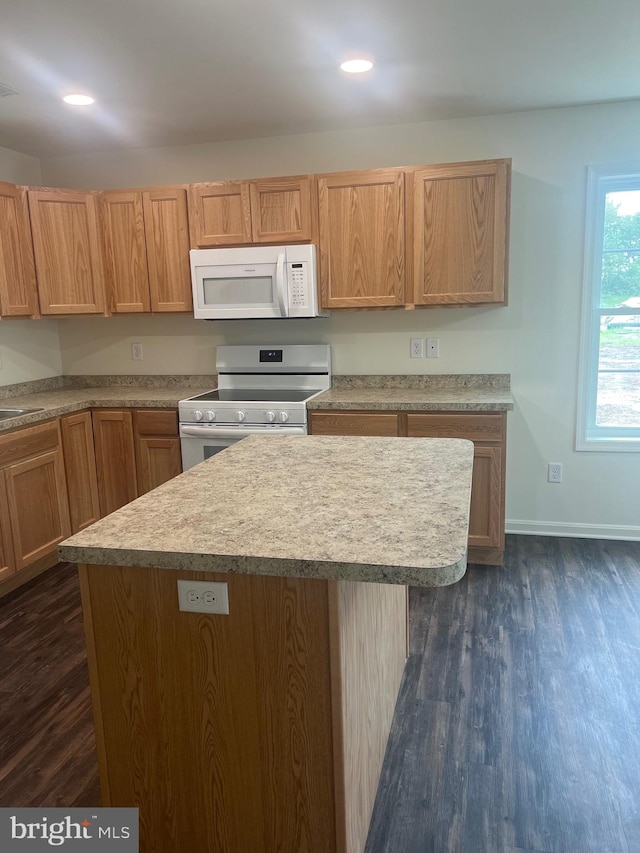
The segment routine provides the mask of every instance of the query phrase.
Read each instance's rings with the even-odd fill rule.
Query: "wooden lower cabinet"
[[[136,498],[138,494],[134,440],[133,435],[133,414],[131,410],[117,409],[99,409],[92,412],[99,502],[101,516],[108,515]]]
[[[318,435],[367,436],[398,436],[399,422],[397,413],[325,412],[312,412],[310,420],[310,433]]]
[[[70,414],[30,427],[21,428],[0,434],[0,596],[57,562],[57,546],[59,542],[182,472],[182,468],[177,409],[98,409]]]
[[[148,492],[182,472],[181,448],[178,427],[177,410],[135,410],[135,429],[136,457],[139,495]]]
[[[504,412],[491,413],[459,412],[417,413],[357,411],[322,411],[310,412],[310,433],[324,435],[363,435],[372,436],[447,437],[468,439],[474,442],[474,458],[469,531],[469,562],[502,565],[504,550],[505,505],[506,419]]]
[[[0,582],[5,580],[15,572],[15,561],[13,557],[13,548],[8,510],[8,503],[5,482],[1,472],[0,473]]]
[[[71,531],[75,533],[100,519],[100,511],[91,413],[87,411],[61,417],[61,426],[69,504]]]
[[[57,562],[57,545],[71,534],[65,473],[59,424],[56,420],[16,430],[0,435],[0,579],[3,583],[3,593]]]

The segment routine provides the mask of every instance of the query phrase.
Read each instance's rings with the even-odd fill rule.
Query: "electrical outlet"
[[[439,358],[439,338],[426,338],[426,358]]]
[[[143,361],[143,351],[141,343],[133,343],[131,346],[131,356],[132,360],[139,361]]]
[[[178,592],[179,610],[184,611],[217,614],[229,614],[228,593],[228,583],[177,580]]]
[[[410,358],[424,358],[424,340],[421,338],[410,338]]]
[[[561,463],[548,463],[548,483],[562,483],[562,475],[563,475]]]

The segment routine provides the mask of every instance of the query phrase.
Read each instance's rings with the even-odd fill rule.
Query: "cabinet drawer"
[[[407,419],[407,433],[409,437],[439,437],[467,439],[476,442],[502,442],[504,434],[504,417],[503,413],[495,414],[483,414],[451,413],[435,414],[408,414]]]
[[[161,410],[136,410],[136,421],[137,433],[141,435],[168,436],[178,436],[178,414],[176,409],[163,409]]]
[[[1,436],[0,441],[0,467],[8,465],[23,458],[33,456],[43,452],[57,448],[60,442],[58,422],[54,420],[32,427],[17,429]]]
[[[390,413],[318,412],[311,412],[310,432],[317,435],[372,436],[398,436],[398,416],[394,413]]]

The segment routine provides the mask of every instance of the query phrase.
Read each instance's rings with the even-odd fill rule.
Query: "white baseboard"
[[[528,521],[516,519],[506,519],[506,533],[518,534],[601,539],[640,541],[640,526],[595,525],[574,523],[562,523],[547,521]]]

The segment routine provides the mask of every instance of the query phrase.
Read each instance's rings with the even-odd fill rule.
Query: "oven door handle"
[[[305,435],[306,431],[304,427],[294,427],[260,428],[253,429],[249,427],[245,427],[237,429],[229,429],[214,427],[208,425],[196,426],[188,426],[180,425],[180,436],[204,438],[241,438],[251,435],[266,435],[270,436],[285,435]]]

